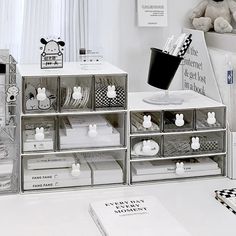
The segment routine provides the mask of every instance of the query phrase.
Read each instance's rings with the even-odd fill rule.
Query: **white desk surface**
[[[236,216],[214,199],[214,190],[218,189],[236,187],[236,182],[222,177],[222,178],[190,180],[177,183],[164,183],[150,184],[139,186],[126,187],[103,189],[50,193],[22,195],[0,196],[0,236],[72,236],[76,235],[81,236],[100,236],[100,233],[88,212],[88,208],[89,202],[94,201],[127,196],[144,195],[155,195],[169,211],[188,231],[192,236],[211,236],[236,235]],[[171,227],[168,223],[168,218],[166,222],[167,227]]]

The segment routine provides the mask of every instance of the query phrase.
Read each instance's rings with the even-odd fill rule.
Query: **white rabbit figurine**
[[[176,174],[179,175],[183,175],[185,173],[184,164],[183,162],[179,162],[181,163],[177,162],[176,165]]]
[[[37,126],[35,136],[35,140],[40,141],[44,140],[45,137],[44,132],[44,128],[43,127],[39,128]]]
[[[143,117],[143,124],[142,124],[144,128],[150,128],[152,126],[151,117],[150,115],[146,116],[145,114]]]
[[[92,125],[89,125],[89,129],[88,134],[89,137],[93,137],[92,138],[97,136],[97,128],[96,124]]]
[[[107,97],[110,98],[115,98],[117,95],[115,90],[115,86],[114,85],[110,86],[110,84],[107,88]]]
[[[208,124],[212,125],[216,123],[215,112],[208,112],[208,116],[207,121]]]
[[[134,145],[132,150],[132,154],[134,155],[141,156],[143,155],[148,156],[153,156],[157,155],[159,151],[159,147],[158,143],[153,140],[145,140],[140,142],[139,142]]]
[[[194,138],[193,136],[192,139],[191,148],[194,150],[196,150],[200,148],[199,137]]]
[[[46,90],[43,86],[43,88],[38,88],[37,91],[38,92],[36,97],[38,101],[42,101],[46,99],[47,98],[46,94]]]
[[[145,141],[144,139],[142,148],[143,154],[149,154],[150,153],[152,148],[151,145],[151,141],[149,140]]]
[[[74,177],[78,177],[79,176],[81,171],[80,170],[80,164],[79,163],[76,163],[72,164],[71,176],[72,175]]]
[[[74,87],[73,90],[72,98],[76,100],[80,100],[82,98],[81,87],[80,86],[78,87]]]
[[[183,114],[176,114],[176,118],[175,123],[176,126],[181,127],[184,125],[184,121],[183,116],[184,118]]]

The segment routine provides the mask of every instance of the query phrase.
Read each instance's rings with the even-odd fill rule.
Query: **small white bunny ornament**
[[[73,90],[72,98],[76,100],[80,100],[82,98],[81,87],[74,87]]]
[[[208,112],[208,116],[207,121],[208,124],[212,125],[216,123],[215,112]]]
[[[184,163],[182,162],[179,163],[178,161],[176,164],[176,174],[179,175],[183,175],[185,172],[184,167]]]
[[[43,127],[39,128],[37,126],[35,136],[35,140],[40,141],[44,140],[45,137],[44,132],[44,128]]]
[[[89,125],[89,127],[88,136],[92,138],[97,136],[98,132],[97,134],[97,128],[96,124],[92,125]]]
[[[107,88],[107,97],[110,98],[115,98],[117,95],[115,90],[115,86],[114,85],[110,86],[110,84]]]
[[[46,94],[46,90],[43,86],[43,88],[38,88],[37,91],[38,92],[36,97],[38,101],[43,101],[47,98]]]
[[[193,136],[192,139],[191,148],[194,150],[196,150],[200,148],[199,137],[194,138]]]
[[[175,125],[179,127],[182,127],[184,125],[184,121],[183,116],[184,118],[183,114],[176,114]]]
[[[79,163],[76,163],[72,164],[71,176],[72,175],[74,177],[78,177],[79,176],[81,171],[80,170],[80,164]]]
[[[142,124],[144,128],[151,128],[152,124],[151,120],[151,116],[149,114],[148,116],[144,115],[143,118],[143,124]]]

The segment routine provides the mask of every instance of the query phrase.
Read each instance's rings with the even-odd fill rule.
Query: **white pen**
[[[170,51],[173,39],[174,39],[174,35],[172,35],[172,36],[168,38],[162,51],[168,53]]]
[[[172,54],[173,56],[177,56],[185,40],[186,34],[184,33],[182,33],[176,41],[175,44],[176,46]]]

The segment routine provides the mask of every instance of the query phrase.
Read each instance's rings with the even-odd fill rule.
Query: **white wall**
[[[190,9],[194,7],[200,0],[168,0],[168,27],[162,28],[151,28],[137,27],[136,18],[136,0],[99,0],[99,19],[97,32],[99,32],[101,40],[97,41],[97,46],[102,48],[105,59],[118,66],[128,72],[129,76],[129,84],[130,91],[147,91],[156,89],[150,86],[146,83],[150,57],[150,48],[153,47],[162,48],[168,36],[173,35],[179,35],[183,26],[190,25],[187,16]],[[181,89],[182,86],[180,69],[176,74],[175,78],[171,84],[170,89]]]

